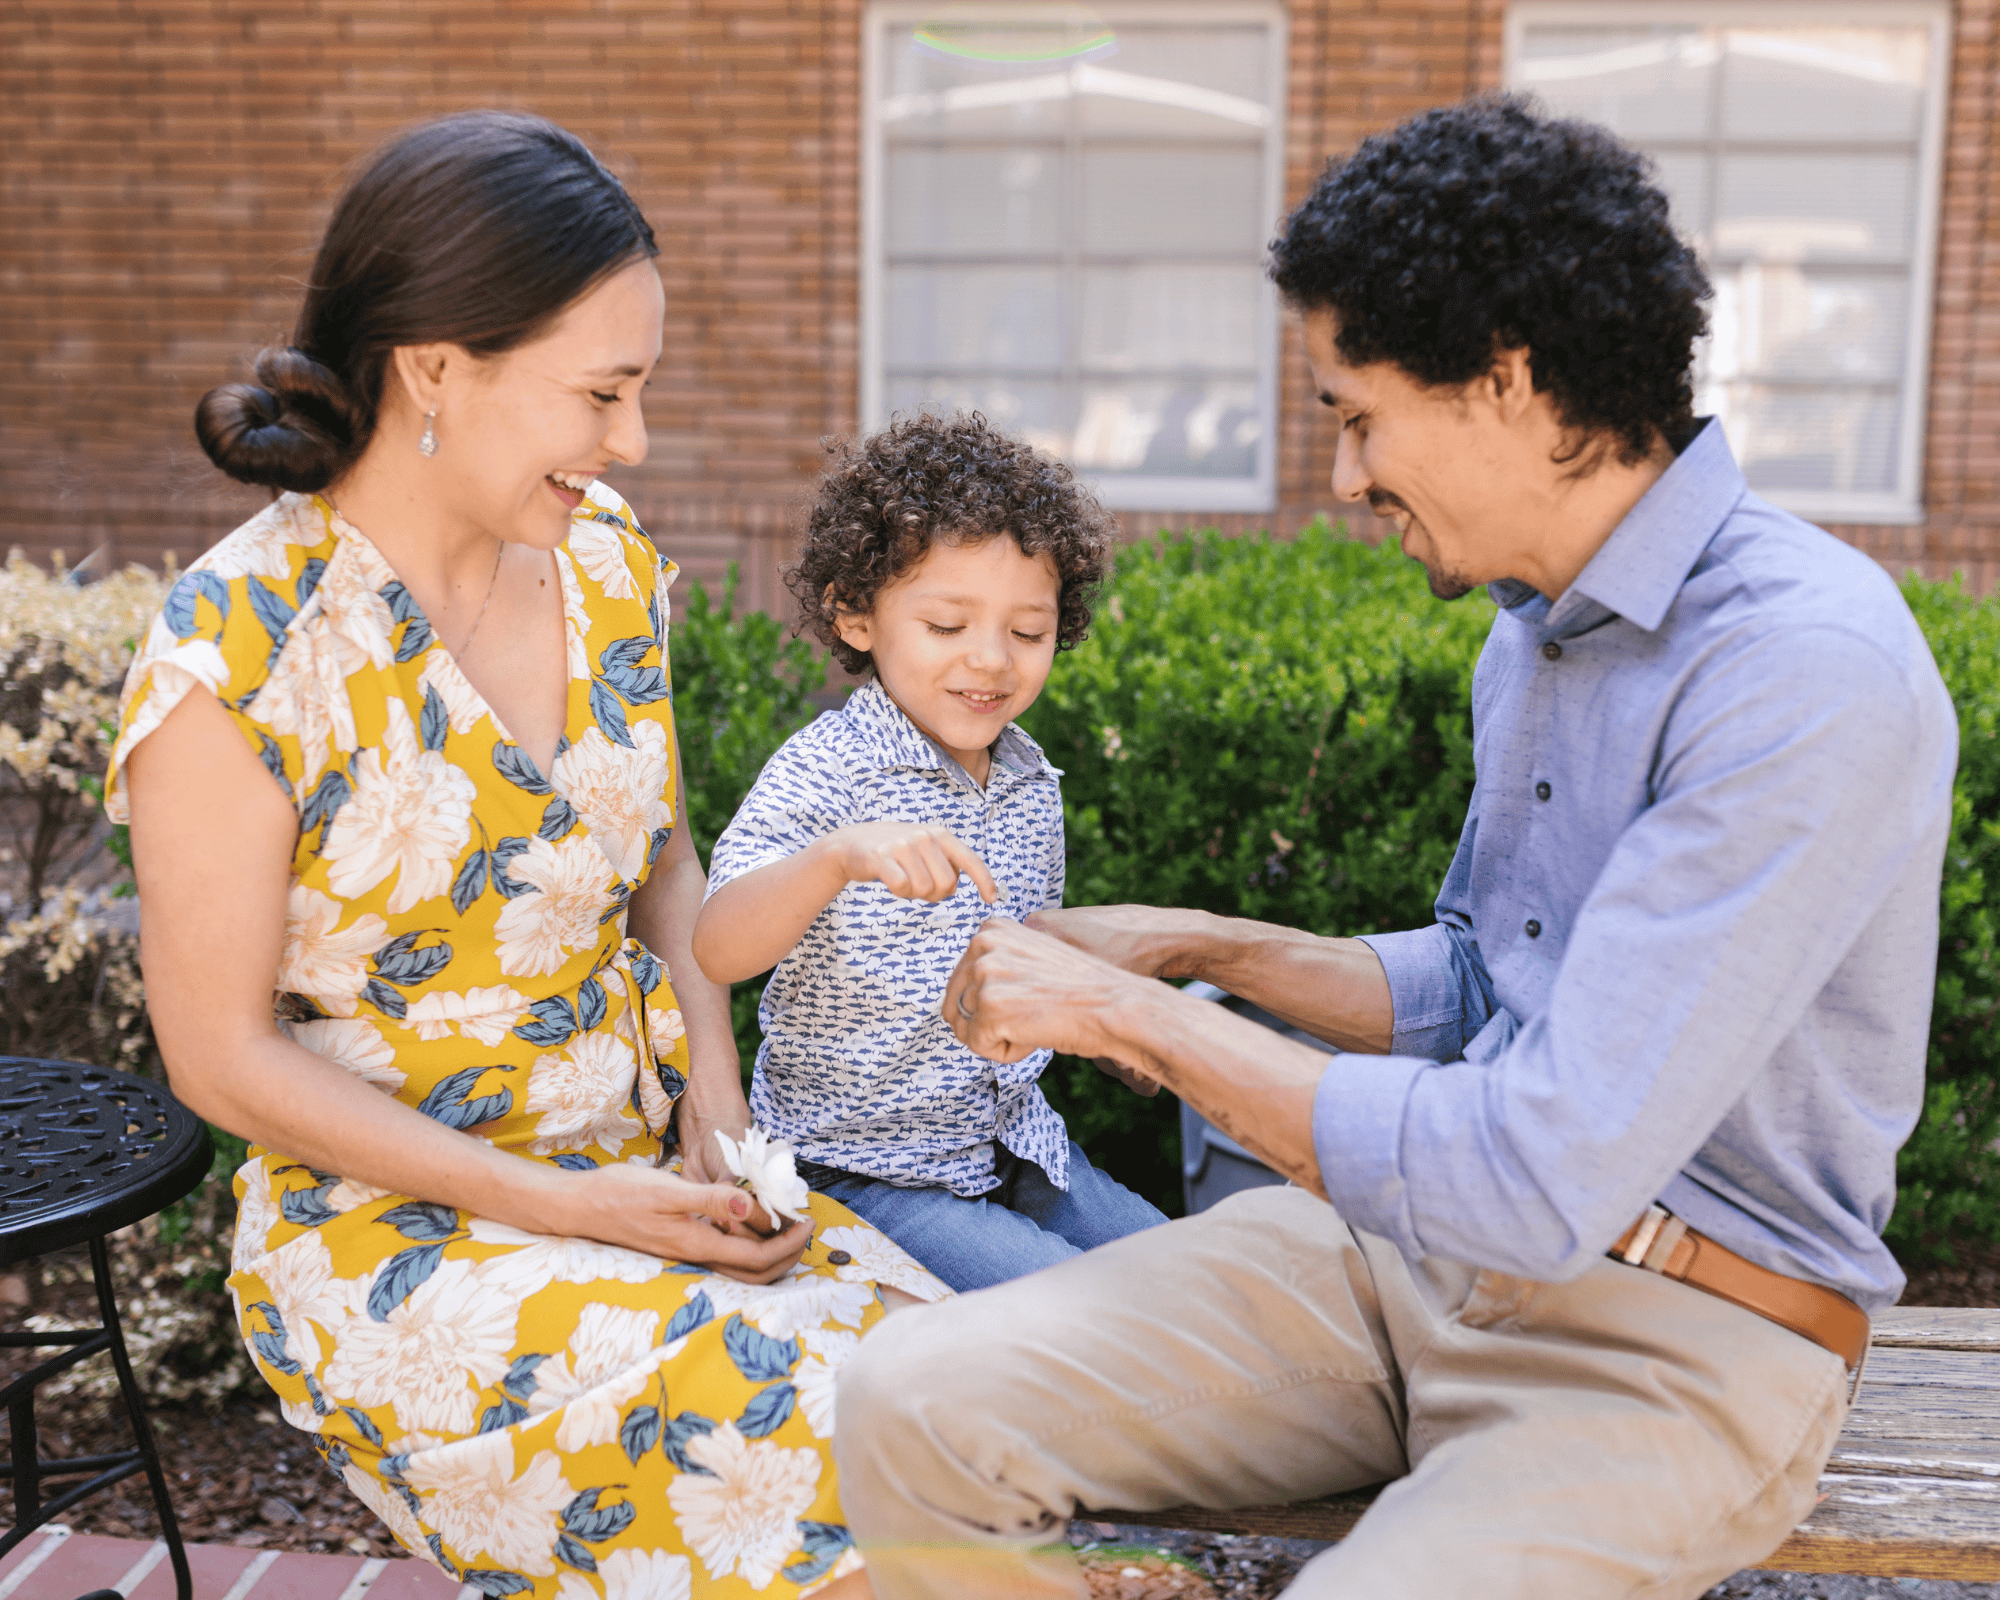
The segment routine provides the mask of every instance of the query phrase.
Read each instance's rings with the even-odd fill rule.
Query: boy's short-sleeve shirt
[[[1059,1187],[1067,1188],[1068,1132],[1036,1082],[1051,1057],[1044,1049],[1009,1065],[981,1058],[958,1041],[939,1011],[948,979],[977,929],[989,915],[1024,916],[1061,903],[1065,859],[1059,774],[1033,739],[1012,723],[1001,733],[984,790],[913,725],[878,682],[869,681],[839,710],[821,715],[776,751],[712,852],[708,893],[852,823],[896,821],[947,828],[984,860],[1004,896],[990,908],[964,875],[951,899],[935,904],[895,897],[878,883],[848,884],[811,925],[764,990],[758,1014],[763,1033],[750,1099],[757,1124],[813,1161],[905,1186],[939,1185],[970,1197],[995,1187],[995,1143],[1042,1168]]]

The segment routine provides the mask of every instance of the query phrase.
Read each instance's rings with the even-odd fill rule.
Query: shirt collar
[[[1692,440],[1617,526],[1561,598],[1546,609],[1540,626],[1553,632],[1580,620],[1594,606],[1616,614],[1648,632],[1657,631],[1690,571],[1748,488],[1720,425],[1707,417]],[[1513,579],[1489,586],[1495,602],[1511,610],[1539,597],[1530,587]]]
[[[880,681],[872,677],[849,697],[841,711],[882,770],[908,769],[962,774],[963,769],[923,734],[881,686]],[[1004,769],[1024,777],[1061,775],[1048,761],[1039,744],[1011,721],[1002,731],[993,750],[997,771]]]

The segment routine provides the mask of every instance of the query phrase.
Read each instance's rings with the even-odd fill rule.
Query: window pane
[[[1120,29],[1117,54],[1078,69],[1081,125],[1086,134],[1206,139],[1259,133],[1271,125],[1265,34],[1261,28]]]
[[[1908,326],[1907,282],[1901,274],[1849,274],[1752,263],[1717,275],[1713,309],[1714,340],[1707,370],[1716,378],[1759,377],[1895,384],[1902,377]]]
[[[1253,475],[1262,428],[1254,385],[1242,381],[1190,379],[1179,383],[1088,384],[1084,388],[1071,459],[1079,469],[1101,474],[1178,477],[1239,478]]]
[[[1526,28],[1517,73],[1519,86],[1537,91],[1558,112],[1605,124],[1629,140],[1705,137],[1709,130],[1709,105],[1718,51],[1708,32],[1693,26],[1585,27],[1549,25]]]
[[[1022,436],[1035,446],[1068,458],[1074,427],[1074,398],[1066,401],[1060,385],[1050,382],[1021,381],[997,374],[895,380],[888,387],[888,401],[892,415],[928,409],[948,414],[954,411],[980,411],[995,427]]]
[[[1654,156],[1656,179],[1670,198],[1672,223],[1679,235],[1691,239],[1705,235],[1711,224],[1709,213],[1709,184],[1710,162],[1707,155],[1681,152],[1663,152]]]
[[[1063,364],[1064,336],[1060,274],[1054,269],[891,267],[886,274],[884,309],[885,357],[892,368],[1057,369]]]
[[[1188,367],[1239,371],[1256,366],[1261,302],[1266,290],[1260,268],[1159,267],[1090,269],[1083,274],[1082,364],[1091,369],[1170,371]]]
[[[1894,391],[1824,389],[1779,389],[1750,385],[1729,385],[1718,396],[1727,431],[1752,488],[1760,492],[1783,491],[1886,493],[1895,490],[1900,402]]]
[[[1120,254],[1231,251],[1253,260],[1260,257],[1270,219],[1264,215],[1261,148],[1253,145],[1235,148],[1130,150],[1085,149],[1082,164],[1082,242],[1084,250]]]
[[[1821,139],[1849,142],[1880,139],[1913,142],[1920,136],[1929,42],[1928,29],[1919,27],[1796,28],[1728,31],[1722,77],[1722,135],[1726,138],[1767,138],[1792,142]]]
[[[1769,261],[1855,260],[1903,261],[1909,254],[1916,172],[1914,159],[1900,156],[1727,154],[1722,157],[1712,247],[1721,254],[1753,254]]]
[[[1014,253],[1059,254],[1062,248],[1063,154],[1059,145],[1041,148],[891,149],[887,152],[886,243],[891,253],[940,255]]]

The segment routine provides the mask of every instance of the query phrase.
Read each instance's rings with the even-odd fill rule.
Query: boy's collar
[[[841,710],[864,739],[881,770],[907,770],[963,773],[963,769],[916,726],[873,676],[850,696]],[[1011,721],[998,736],[992,752],[996,764],[1020,776],[1061,776],[1061,769],[1054,768],[1037,742]]]

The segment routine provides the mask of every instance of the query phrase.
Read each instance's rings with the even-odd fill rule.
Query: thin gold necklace
[[[490,605],[495,589],[505,546],[505,541],[497,541],[496,558],[488,589],[482,605],[461,645],[451,652],[454,658],[461,660],[469,648]]]

